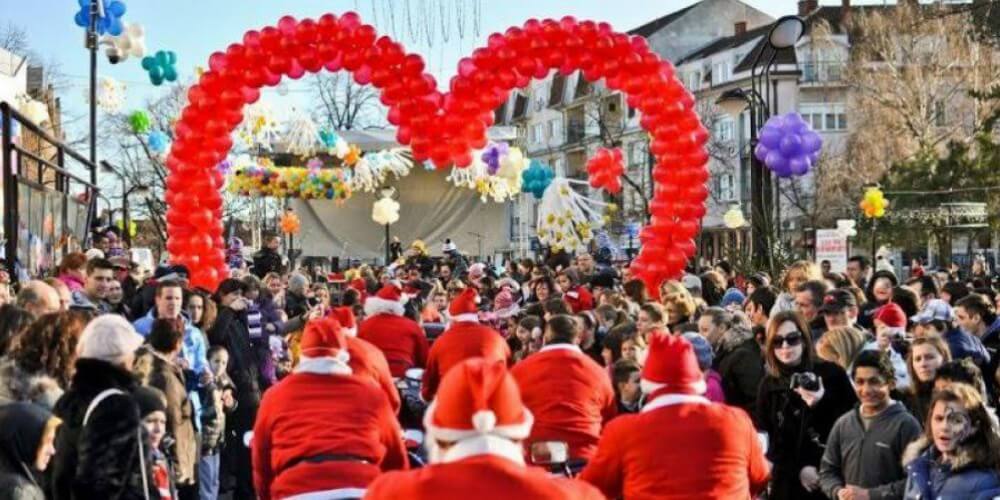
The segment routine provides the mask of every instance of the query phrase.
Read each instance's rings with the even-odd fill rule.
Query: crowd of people
[[[450,240],[434,258],[421,240],[395,250],[391,265],[319,274],[289,267],[273,235],[250,260],[235,260],[232,275],[211,291],[190,285],[185,267],[162,265],[149,276],[127,257],[106,258],[100,249],[65,255],[55,274],[0,288],[0,499],[133,499],[536,498],[986,499],[1000,495],[1000,430],[995,409],[1000,397],[1000,297],[982,265],[964,277],[958,267],[932,271],[916,266],[904,277],[855,255],[842,274],[805,260],[792,264],[779,276],[737,273],[724,261],[648,290],[622,263],[598,262],[588,253],[511,261],[504,267],[468,260]],[[413,442],[412,429],[425,431],[425,440]]]

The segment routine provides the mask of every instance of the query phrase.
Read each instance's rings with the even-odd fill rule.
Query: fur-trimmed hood
[[[938,451],[934,447],[933,442],[927,438],[926,434],[922,434],[918,439],[907,445],[902,456],[902,465],[906,467],[919,458],[924,458],[928,460],[935,461],[938,455]],[[976,449],[969,447],[963,447],[949,466],[954,473],[970,467],[978,467],[985,463],[989,462],[990,458],[982,455],[983,450]]]
[[[716,351],[720,353],[731,352],[747,340],[753,338],[753,334],[752,331],[741,326],[734,326],[725,332],[719,342]]]
[[[15,401],[29,401],[51,410],[64,391],[56,380],[44,373],[31,373],[24,371],[11,357],[0,358],[0,403]]]

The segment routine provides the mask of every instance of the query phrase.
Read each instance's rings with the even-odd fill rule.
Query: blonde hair
[[[865,338],[862,332],[852,327],[837,327],[826,332],[817,343],[817,354],[822,358],[837,364],[846,370],[852,365],[854,360],[863,349],[865,344]]]
[[[666,309],[670,320],[679,320],[682,318],[674,318],[671,313],[675,312],[680,316],[689,319],[693,316],[697,309],[697,304],[689,291],[679,282],[673,280],[664,282],[661,286],[661,302]]]
[[[811,281],[823,281],[822,269],[815,262],[802,260],[793,263],[786,268],[782,276],[782,287],[789,292],[795,292],[789,289],[789,285],[792,278],[797,275],[801,276],[800,282]]]

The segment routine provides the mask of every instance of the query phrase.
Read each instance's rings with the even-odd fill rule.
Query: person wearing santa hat
[[[357,337],[357,329],[354,314],[351,307],[342,306],[330,309],[329,315],[339,323],[347,341],[347,347],[350,358],[349,364],[354,374],[360,376],[369,376],[386,394],[394,413],[398,413],[401,403],[399,392],[394,383],[388,364],[381,350],[370,343]]]
[[[352,374],[346,339],[337,321],[330,317],[310,321],[306,326],[302,341],[302,357],[294,372],[265,393],[258,412],[251,446],[254,482],[257,497],[262,500],[294,498],[355,498],[362,495],[367,485],[384,470],[408,469],[408,460],[400,429],[386,396],[368,379]]]
[[[451,367],[469,358],[476,357],[506,361],[510,360],[511,352],[507,343],[497,331],[479,323],[479,314],[478,309],[479,295],[474,287],[467,287],[449,304],[450,325],[435,342],[430,351],[422,382],[421,395],[425,401],[432,401],[441,380]]]
[[[395,472],[382,475],[371,484],[366,493],[365,499],[460,499],[473,498],[477,500],[508,499],[599,499],[604,498],[596,488],[580,481],[550,476],[542,469],[525,466],[521,441],[529,435],[533,421],[532,413],[523,405],[517,383],[507,370],[503,361],[480,358],[472,358],[455,365],[442,380],[438,398],[429,405],[424,420],[430,451],[431,466],[408,472]]]
[[[389,281],[376,294],[367,298],[364,303],[364,312],[367,317],[360,325],[357,337],[370,343],[382,351],[389,365],[392,377],[403,378],[407,369],[426,366],[429,347],[423,330],[418,323],[404,316],[405,297],[398,282]]]
[[[902,308],[896,303],[890,302],[875,310],[872,318],[876,334],[876,342],[874,347],[883,352],[887,353],[894,369],[895,375],[895,387],[899,390],[907,390],[910,386],[910,377],[904,357],[894,348],[905,339],[907,331],[907,318]]]
[[[606,370],[584,353],[579,346],[581,336],[576,319],[568,315],[555,315],[547,321],[544,336],[545,346],[513,367],[511,373],[520,386],[524,401],[535,417],[535,424],[525,446],[530,448],[531,443],[543,441],[561,441],[568,443],[570,459],[587,460],[595,453],[603,424],[617,414],[617,399]]]
[[[649,354],[642,372],[641,386],[648,399],[640,413],[621,416],[606,425],[595,454],[579,477],[595,485],[609,498],[647,499],[680,498],[721,499],[751,498],[764,490],[770,477],[769,467],[749,416],[741,409],[711,402],[703,397],[706,385],[692,346],[683,338],[659,332],[650,336]]]

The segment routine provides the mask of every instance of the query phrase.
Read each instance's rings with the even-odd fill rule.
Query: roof
[[[741,34],[724,37],[719,38],[687,55],[678,61],[675,65],[679,66],[692,61],[705,58],[712,55],[744,44],[767,33],[771,26],[771,23],[748,30]]]
[[[682,9],[661,17],[628,31],[628,34],[648,37],[677,20],[701,2],[696,3]]]

